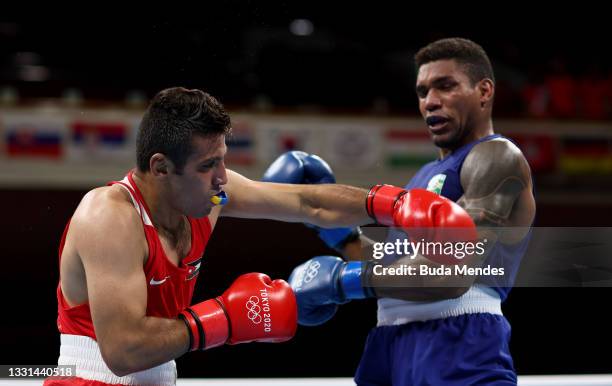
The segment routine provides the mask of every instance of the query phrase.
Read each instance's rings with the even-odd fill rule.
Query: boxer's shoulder
[[[141,221],[138,212],[136,211],[128,193],[117,185],[96,188],[86,193],[76,209],[71,221],[71,228],[75,226],[93,226],[106,228],[110,231],[131,229],[135,226],[141,227]]]
[[[476,144],[466,157],[461,170],[461,183],[466,191],[469,186],[469,190],[491,190],[498,186],[500,182],[510,179],[515,180],[521,185],[526,186],[530,184],[530,171],[529,166],[525,157],[519,148],[512,142],[504,138],[500,138],[494,140],[486,141]]]
[[[122,196],[122,192],[116,188],[110,186],[93,189],[84,196],[71,219],[66,235],[61,260],[61,284],[67,301],[71,304],[82,304],[88,301],[85,273],[82,265],[87,261],[101,261],[100,256],[116,257],[120,260],[123,251],[127,251],[126,255],[132,256],[136,259],[145,258],[147,245],[143,232],[136,227],[142,228],[140,217],[129,200]]]
[[[502,137],[486,141],[481,142],[475,145],[470,151],[465,160],[465,163],[469,165],[479,161],[493,164],[497,163],[502,164],[509,161],[514,162],[526,162],[525,158],[520,149],[511,141]]]

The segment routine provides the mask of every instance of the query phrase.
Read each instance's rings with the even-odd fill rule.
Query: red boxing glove
[[[385,225],[402,227],[407,230],[412,241],[416,243],[420,241],[442,243],[438,246],[449,246],[444,243],[473,242],[477,240],[477,233],[475,224],[467,212],[456,203],[442,196],[423,189],[413,189],[409,191],[389,185],[376,185],[369,191],[366,203],[367,213],[376,221]],[[463,260],[456,257],[454,253],[446,253],[456,249],[435,248],[431,251],[423,254],[428,258],[442,264],[458,264]]]
[[[297,305],[295,295],[287,282],[283,280],[271,280],[267,275],[259,273],[249,273],[241,276],[220,296],[192,306],[184,310],[179,316],[186,322],[190,335],[190,350],[206,349],[225,344],[235,344],[255,341],[264,342],[281,342],[289,340],[294,336],[297,326]]]

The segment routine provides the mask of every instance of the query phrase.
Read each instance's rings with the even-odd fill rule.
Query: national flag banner
[[[33,157],[60,158],[62,154],[61,137],[58,133],[43,133],[23,128],[25,129],[15,130],[7,134],[6,138],[7,150],[7,154],[12,157]]]
[[[102,145],[111,147],[116,146],[120,146],[125,142],[126,136],[126,124],[122,122],[87,122],[77,121],[72,124],[72,139],[75,144],[95,143]]]
[[[252,165],[255,161],[256,158],[254,145],[255,141],[253,128],[248,121],[236,120],[232,122],[232,134],[226,138],[226,143],[228,150],[224,161],[229,165]]]
[[[30,118],[26,116],[6,114],[2,117],[4,132],[5,151],[7,156],[13,158],[31,158],[58,159],[62,158],[64,152],[63,145],[63,139],[65,128],[62,122],[52,119]]]
[[[429,135],[425,132],[421,132],[398,128],[391,128],[386,130],[385,135],[385,140],[386,162],[389,167],[398,168],[404,167],[411,168],[419,167],[438,158],[439,155],[438,150],[433,144]]]
[[[556,167],[558,155],[557,153],[559,145],[558,138],[543,134],[507,134],[506,136],[515,142],[522,151],[530,166],[531,170],[535,173],[542,173],[553,172]]]
[[[561,149],[561,153],[559,161],[561,171],[567,174],[612,174],[612,138],[587,138],[567,137],[562,139]]]
[[[126,120],[117,121],[93,120],[89,121],[81,120],[75,120],[70,125],[71,133],[70,137],[71,139],[68,150],[68,154],[70,159],[82,161],[83,160],[125,160],[134,158],[134,150],[130,132],[130,122]]]

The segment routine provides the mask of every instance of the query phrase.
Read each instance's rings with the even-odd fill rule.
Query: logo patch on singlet
[[[427,186],[427,190],[433,192],[437,194],[441,194],[443,187],[445,181],[447,176],[444,174],[437,174],[430,179]]]
[[[167,276],[162,279],[156,281],[154,277],[151,278],[149,284],[153,286],[160,285],[167,281],[168,278],[170,278],[170,276]]]
[[[202,257],[192,262],[186,264],[189,266],[189,270],[188,274],[186,278],[186,281],[195,278],[199,273],[202,261]]]

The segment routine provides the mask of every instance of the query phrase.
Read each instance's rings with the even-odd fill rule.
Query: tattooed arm
[[[466,263],[473,267],[480,266],[488,253],[497,242],[512,244],[518,242],[526,235],[535,215],[535,202],[532,192],[532,184],[529,166],[520,150],[508,140],[500,139],[480,143],[474,147],[464,161],[460,176],[464,194],[457,202],[461,206],[470,214],[478,227],[479,239],[487,239],[486,248],[488,252]],[[472,285],[475,276],[418,276],[392,276],[370,275],[370,284],[375,287],[377,297],[390,297],[408,300],[435,300],[460,296]],[[436,267],[440,265],[418,255],[415,259],[401,258],[391,266],[417,266],[425,265]],[[500,227],[512,227],[512,231],[496,232]]]
[[[532,184],[530,170],[527,162],[520,150],[508,140],[500,139],[480,143],[474,147],[464,161],[460,176],[464,194],[457,202],[470,214],[481,231],[489,234],[479,236],[491,236],[493,241],[497,239],[495,232],[485,231],[482,227],[510,227],[517,228],[516,232],[503,232],[499,241],[508,244],[516,243],[524,237],[535,216],[535,200],[532,193]]]

